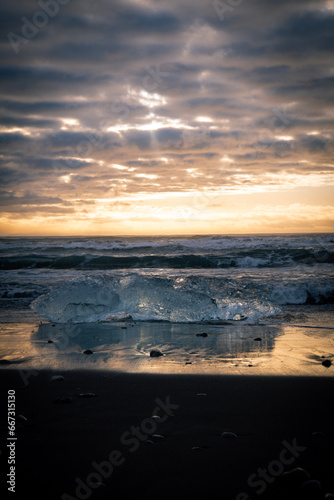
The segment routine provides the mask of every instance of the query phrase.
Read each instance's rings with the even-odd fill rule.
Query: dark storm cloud
[[[26,137],[26,136],[19,133],[4,133],[0,134],[0,144],[2,147],[11,146],[18,146],[23,145],[31,141],[31,139]]]
[[[19,197],[13,195],[6,192],[0,191],[0,204],[3,206],[9,206],[13,205],[17,206],[22,204],[25,205],[48,205],[64,203],[62,199],[54,197],[43,197],[34,195],[28,192],[24,195]]]
[[[22,116],[17,117],[9,116],[0,116],[0,126],[9,127],[7,128],[13,127],[17,127],[21,128],[25,127],[32,128],[37,128],[41,129],[52,128],[57,126],[57,122],[54,120],[40,119],[26,118]]]
[[[300,146],[310,152],[314,152],[316,153],[322,151],[324,151],[330,146],[329,142],[331,141],[325,139],[319,138],[316,136],[309,136],[307,137],[303,137],[299,142]],[[333,151],[333,140],[332,143],[332,148],[331,148]]]
[[[229,8],[222,14],[222,2],[195,0],[175,1],[107,1],[72,0],[63,5],[54,0],[47,4],[55,9],[54,15],[35,0],[14,0],[2,5],[0,19],[1,95],[0,144],[2,151],[0,177],[6,191],[1,194],[9,205],[25,203],[24,192],[39,192],[40,201],[48,199],[65,206],[66,198],[107,195],[116,188],[125,193],[140,191],[188,190],[255,182],[251,176],[240,181],[240,175],[258,176],[291,170],[298,175],[307,175],[318,162],[322,172],[330,172],[333,153],[332,113],[329,108],[334,98],[331,58],[334,46],[334,10],[327,8],[327,1],[259,0],[225,3]]]
[[[111,77],[103,74],[97,75],[93,74],[87,70],[75,73],[70,71],[64,71],[51,68],[47,68],[15,66],[2,67],[0,85],[0,89],[4,94],[6,91],[11,95],[19,95],[23,92],[34,96],[40,92],[42,96],[51,93],[58,93],[59,90],[65,88],[73,94],[87,85],[91,86],[100,85],[106,81],[110,81]]]
[[[10,113],[28,114],[38,114],[40,113],[55,116],[53,115],[63,114],[67,112],[73,112],[77,113],[81,111],[85,112],[89,108],[93,107],[96,103],[93,101],[89,102],[53,101],[27,101],[15,100],[17,101],[9,100],[0,101],[0,108]]]
[[[126,137],[127,141],[126,141],[128,145],[133,145],[137,146],[140,150],[147,150],[150,148],[151,142],[151,134],[152,133],[144,131],[132,130],[128,132],[127,131]]]
[[[273,31],[272,35],[275,39],[274,46],[274,50],[281,53],[289,53],[308,54],[310,50],[315,51],[332,53],[334,46],[334,36],[333,29],[334,17],[333,12],[330,13],[319,10],[318,11],[300,12],[290,17],[285,24],[280,26]]]
[[[18,182],[23,182],[28,179],[28,175],[25,173],[20,172],[14,168],[4,167],[6,166],[1,166],[0,169],[0,173],[1,185],[4,186],[14,186]]]
[[[182,137],[182,130],[170,128],[163,128],[157,131],[156,131],[155,135],[158,141],[163,145],[167,145],[167,144],[174,147],[182,145],[183,142]]]

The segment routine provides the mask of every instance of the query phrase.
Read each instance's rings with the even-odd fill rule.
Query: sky
[[[225,0],[24,0],[12,0],[0,6],[0,109],[0,235],[120,235],[330,232],[334,231],[334,0]]]

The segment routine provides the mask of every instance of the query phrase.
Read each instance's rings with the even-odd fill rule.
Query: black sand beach
[[[35,499],[121,499],[128,500],[152,498],[232,499],[325,498],[325,494],[333,491],[334,439],[333,420],[334,414],[333,377],[193,375],[129,374],[117,372],[89,370],[23,372],[24,380],[18,370],[2,368],[0,374],[2,409],[6,410],[7,390],[15,389],[16,415],[23,415],[27,420],[17,420],[16,461],[16,490],[12,497],[20,500],[31,497]],[[310,479],[321,482],[321,491],[310,496],[296,489],[285,473],[298,467],[306,469]],[[2,470],[8,470],[6,419],[4,413],[1,419],[2,434],[1,447]],[[54,375],[62,375],[64,380],[50,381]]]
[[[0,7],[1,108],[0,162],[0,500],[303,500],[334,500],[334,0],[97,0],[2,0]]]
[[[286,237],[218,237],[178,239],[58,239],[2,240],[2,257],[0,315],[1,462],[3,496],[17,500],[144,500],[148,499],[235,500],[325,500],[326,493],[334,493],[334,392],[333,281],[330,264],[334,249],[331,236],[292,236]],[[129,267],[116,270],[109,267],[119,258]],[[115,297],[121,301],[123,314],[114,313]],[[12,420],[15,411],[16,426],[7,426],[7,415]],[[197,258],[206,265],[199,269],[192,267]],[[163,356],[151,357],[152,351],[160,352]],[[160,269],[164,262],[175,267]],[[145,268],[149,261],[156,267]]]

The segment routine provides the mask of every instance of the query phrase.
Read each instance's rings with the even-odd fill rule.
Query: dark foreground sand
[[[153,498],[162,499],[229,499],[324,498],[327,492],[334,492],[333,480],[334,462],[334,378],[318,377],[237,376],[130,374],[96,371],[62,371],[63,381],[49,381],[58,372],[40,371],[30,375],[26,386],[17,369],[3,367],[0,371],[1,405],[1,451],[2,471],[8,473],[8,458],[6,418],[7,390],[16,390],[16,414],[26,416],[27,421],[18,425],[16,447],[16,492],[7,498],[43,500],[54,499],[108,499],[137,500]],[[322,495],[309,496],[295,492],[284,473],[297,467],[303,467],[309,472],[310,478],[322,482]],[[55,403],[56,398],[71,397],[71,403]],[[237,437],[221,437],[222,432],[236,433]],[[83,393],[95,393],[97,397],[79,397]],[[159,414],[163,421],[149,418]]]

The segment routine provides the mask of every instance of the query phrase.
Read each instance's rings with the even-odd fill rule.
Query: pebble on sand
[[[23,423],[27,422],[27,418],[25,416],[21,415],[17,415],[16,420],[17,423]]]
[[[300,491],[308,495],[309,494],[320,494],[322,487],[321,489],[321,484],[319,481],[312,479],[311,479],[302,483],[300,487],[299,488]]]
[[[324,433],[320,431],[314,431],[316,432],[312,432],[312,437],[317,438],[324,438]]]
[[[160,441],[164,439],[164,436],[159,434],[153,434],[151,437],[151,438],[153,441],[154,442]]]
[[[300,467],[297,467],[290,471],[286,472],[283,473],[282,478],[282,479],[287,486],[296,488],[302,484],[310,479],[310,476],[308,472],[304,469]]]
[[[323,361],[322,364],[324,367],[329,368],[332,364],[331,360],[326,359],[326,360]]]
[[[87,355],[89,355],[93,354],[93,351],[89,349],[85,350],[82,352]]]
[[[222,438],[227,439],[233,439],[237,438],[237,435],[235,433],[231,432],[223,432],[221,435]]]
[[[73,403],[73,398],[69,397],[58,397],[60,398],[56,398],[54,402],[57,404],[66,404]]]
[[[51,381],[60,381],[64,380],[64,377],[60,375],[56,375],[51,377]]]
[[[159,350],[154,350],[150,351],[150,357],[158,357],[163,356],[163,352],[162,354]]]

